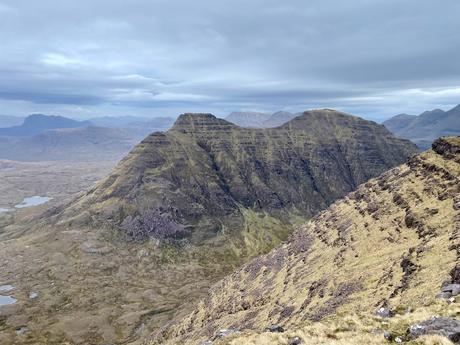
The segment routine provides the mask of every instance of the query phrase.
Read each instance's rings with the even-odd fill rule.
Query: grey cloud
[[[460,102],[460,45],[458,41],[460,4],[457,0],[436,1],[432,0],[311,0],[293,0],[286,2],[270,0],[218,0],[142,0],[54,1],[0,0],[0,106],[3,112],[24,113],[45,107],[55,113],[67,112],[72,105],[85,116],[105,112],[141,113],[150,108],[150,115],[170,115],[178,111],[212,110],[223,113],[233,110],[299,110],[311,107],[334,107],[369,117],[380,118],[401,112],[417,112],[433,107],[447,107]]]

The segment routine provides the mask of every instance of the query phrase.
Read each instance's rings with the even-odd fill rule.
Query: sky
[[[184,112],[210,112],[221,116],[233,111],[300,111],[313,108],[334,108],[378,121],[400,113],[416,114],[436,108],[449,109],[460,103],[460,1],[456,0],[275,0],[77,0],[0,0],[0,115],[25,115],[36,112],[80,118],[111,115],[174,116]]]

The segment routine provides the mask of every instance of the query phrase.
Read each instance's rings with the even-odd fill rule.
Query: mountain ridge
[[[384,127],[368,121],[330,110],[308,111],[291,122],[274,129],[251,129],[239,127],[232,123],[209,114],[182,114],[168,132],[156,132],[146,138],[120,162],[114,173],[67,209],[76,210],[83,204],[97,205],[111,201],[125,210],[115,212],[116,207],[107,208],[110,212],[104,217],[119,223],[118,214],[142,213],[161,206],[179,223],[194,228],[206,226],[212,232],[221,226],[212,219],[220,216],[222,222],[241,223],[240,205],[246,208],[271,210],[276,213],[285,209],[308,209],[310,214],[321,208],[357,186],[361,182],[380,173],[388,167],[401,162],[416,150],[409,142],[394,138]],[[368,162],[353,163],[355,155],[366,155]],[[304,180],[305,187],[300,189],[296,187],[298,180]],[[137,205],[128,205],[128,200],[136,200]],[[334,181],[327,178],[329,172],[335,176]],[[179,195],[174,190],[178,188],[182,191]],[[311,205],[307,200],[315,200]],[[318,169],[324,170],[320,175]]]
[[[18,126],[8,127],[4,128],[0,128],[0,135],[7,136],[30,136],[39,134],[44,131],[48,130],[64,128],[78,128],[90,126],[92,122],[86,121],[79,121],[64,117],[60,116],[36,114],[32,114],[25,118],[23,124]]]
[[[400,137],[408,139],[414,142],[422,149],[428,149],[433,141],[439,137],[460,134],[460,105],[459,105],[447,111],[444,111],[440,109],[436,109],[424,112],[419,115],[413,115],[401,114],[393,117],[387,120],[383,123],[388,129]]]
[[[38,134],[30,136],[8,137],[0,137],[0,158],[21,161],[35,162],[40,161],[79,161],[118,160],[125,156],[136,143],[136,140],[120,129],[112,128],[89,126],[84,127],[51,129],[42,131]]]

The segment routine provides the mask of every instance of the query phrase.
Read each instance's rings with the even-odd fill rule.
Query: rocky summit
[[[460,340],[457,317],[460,311],[456,299],[460,291],[460,137],[437,139],[431,150],[413,157],[407,163],[394,168],[367,182],[341,200],[336,202],[297,230],[286,243],[267,254],[256,258],[228,277],[216,284],[189,316],[173,322],[155,335],[153,344],[199,344],[201,340],[212,344],[287,344],[297,337],[301,343],[310,344],[326,343],[341,344],[378,344],[390,341],[403,342],[427,335],[426,344],[447,344],[449,339],[457,344]],[[216,336],[221,329],[235,329],[234,334],[220,341]],[[265,330],[274,325],[284,330],[282,336]]]
[[[416,147],[408,141],[396,138],[381,125],[339,112],[326,109],[306,112],[280,127],[268,129],[256,129],[242,128],[210,114],[184,114],[179,117],[170,131],[153,133],[140,143],[118,166],[111,174],[94,188],[69,205],[58,214],[57,221],[98,226],[108,224],[122,228],[136,238],[142,238],[149,231],[138,231],[144,224],[168,220],[177,231],[171,230],[169,234],[160,234],[150,231],[152,237],[187,237],[194,243],[201,244],[223,229],[236,232],[244,224],[244,210],[255,212],[265,212],[280,219],[288,220],[282,216],[293,214],[306,218],[310,217],[367,180],[380,174],[389,168],[400,164],[417,151]]]

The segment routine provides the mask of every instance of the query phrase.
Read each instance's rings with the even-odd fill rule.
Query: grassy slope
[[[336,315],[356,315],[363,313],[368,317],[380,306],[387,305],[400,310],[410,307],[416,310],[436,305],[435,296],[439,290],[442,282],[449,278],[449,273],[458,261],[455,246],[460,228],[460,213],[452,206],[460,201],[460,154],[438,154],[430,151],[413,158],[409,164],[398,167],[367,183],[341,201],[335,203],[304,226],[287,243],[268,254],[254,260],[213,287],[207,298],[203,300],[194,312],[177,324],[173,324],[161,334],[173,343],[193,343],[210,338],[218,329],[232,327],[259,331],[271,324],[280,324],[289,329],[301,329],[306,323],[332,318]],[[449,139],[450,144],[460,146],[460,139]],[[433,307],[432,312],[444,311]]]

